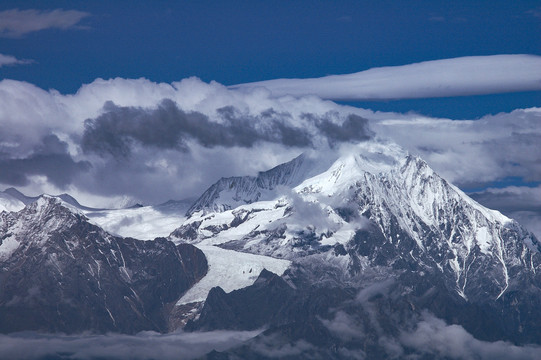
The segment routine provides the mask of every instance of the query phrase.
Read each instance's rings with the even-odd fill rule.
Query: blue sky
[[[228,85],[279,78],[305,78],[357,72],[375,67],[402,65],[424,61],[466,56],[508,54],[541,54],[541,8],[538,1],[240,1],[204,1],[2,1],[0,9],[76,10],[86,13],[81,20],[68,29],[47,29],[0,39],[1,53],[14,56],[18,59],[32,59],[32,64],[0,67],[0,77],[27,81],[45,89],[53,88],[63,93],[73,93],[83,84],[98,78],[145,78],[158,82],[172,82],[191,76]],[[486,114],[534,106],[540,103],[541,91],[517,94],[352,103],[358,106],[403,112],[411,110],[431,115],[458,118],[475,118]]]

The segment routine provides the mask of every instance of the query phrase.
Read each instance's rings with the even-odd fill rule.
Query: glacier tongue
[[[278,275],[282,275],[289,266],[291,261],[276,259],[270,257],[239,252],[231,250],[222,249],[215,246],[210,246],[198,245],[197,247],[202,250],[207,259],[209,268],[206,276],[185,293],[176,305],[181,305],[196,302],[200,302],[205,300],[209,292],[213,287],[220,286],[224,291],[229,292],[252,285],[255,281],[263,269],[270,271]]]

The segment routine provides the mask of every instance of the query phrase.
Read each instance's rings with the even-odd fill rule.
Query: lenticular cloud
[[[306,79],[279,79],[249,83],[232,86],[232,88],[243,89],[265,88],[271,91],[273,96],[294,95],[292,96],[314,95],[325,99],[338,100],[367,100],[421,98],[458,96],[541,90],[541,56],[527,55],[495,55],[493,56],[477,56],[429,61],[401,66],[375,68],[353,74],[337,75]]]

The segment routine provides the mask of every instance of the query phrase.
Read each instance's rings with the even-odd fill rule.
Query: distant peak
[[[64,201],[60,197],[44,194],[39,196],[35,201],[27,205],[22,211],[28,211],[31,213],[46,214],[55,212],[56,213],[79,215],[83,215],[81,211],[74,206]]]
[[[22,202],[26,205],[36,200],[37,200],[38,197],[31,197],[27,196],[15,188],[14,187],[10,187],[3,191],[3,193],[7,194],[16,199]]]

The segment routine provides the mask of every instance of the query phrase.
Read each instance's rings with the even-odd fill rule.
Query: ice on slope
[[[209,292],[213,287],[220,286],[224,291],[229,292],[252,285],[264,268],[279,275],[283,274],[290,264],[290,261],[263,256],[222,249],[218,247],[205,245],[197,245],[198,248],[203,251],[207,259],[209,268],[206,276],[191,288],[176,304],[181,305],[196,302],[200,302],[205,300]]]

